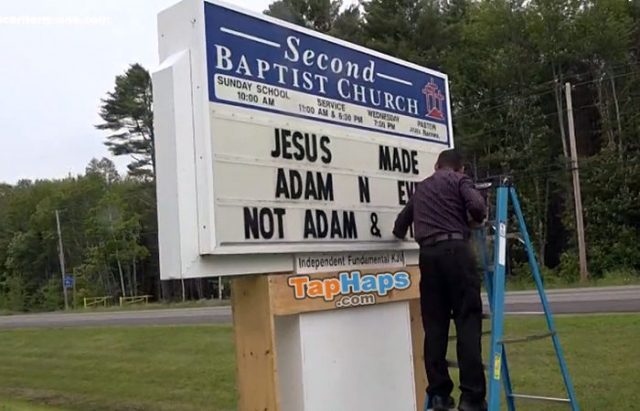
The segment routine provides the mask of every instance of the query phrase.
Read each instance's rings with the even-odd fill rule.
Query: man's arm
[[[469,214],[475,222],[482,223],[486,217],[486,204],[480,192],[475,189],[473,182],[468,176],[463,176],[459,183],[460,193]]]
[[[401,212],[400,212],[395,221],[393,232],[394,236],[400,239],[404,239],[408,230],[409,226],[413,223],[413,209],[414,205],[413,196],[412,196]]]

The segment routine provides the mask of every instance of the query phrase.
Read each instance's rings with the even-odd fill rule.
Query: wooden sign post
[[[307,290],[322,283],[326,286],[337,285],[339,273],[308,275],[280,274],[238,277],[232,281],[232,297],[236,350],[239,411],[305,411],[366,409],[373,411],[398,410],[421,411],[425,393],[426,381],[423,363],[423,335],[419,304],[419,272],[415,266],[404,270],[393,269],[385,273],[406,272],[410,282],[407,288],[390,290],[383,296],[372,293],[360,293],[336,294],[327,302],[326,295],[315,297],[296,295],[308,283]],[[356,346],[360,355],[341,355],[334,350],[337,346],[341,350]],[[335,332],[342,333],[342,327],[348,327],[352,332],[346,333],[334,344],[329,343]],[[336,376],[332,369],[346,377],[338,383],[342,389],[335,393]],[[347,302],[355,307],[336,307]],[[322,370],[312,368],[319,365],[318,361],[322,362]],[[389,395],[391,390],[404,396]],[[340,408],[334,408],[330,401],[337,403]],[[359,327],[353,326],[352,321],[360,322]],[[367,384],[358,383],[363,380],[370,379]],[[317,402],[318,397],[325,398],[322,402]],[[405,371],[400,376],[396,371]],[[364,406],[367,401],[373,405]],[[392,408],[387,404],[393,402]]]

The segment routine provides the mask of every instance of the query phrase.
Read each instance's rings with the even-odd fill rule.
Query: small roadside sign
[[[74,277],[70,275],[66,275],[64,278],[64,287],[68,289],[73,288],[74,284]]]

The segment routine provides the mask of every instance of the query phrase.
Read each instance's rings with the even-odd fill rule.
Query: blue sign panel
[[[209,101],[320,121],[393,135],[450,145],[450,118],[447,80],[445,75],[324,36],[235,11],[220,5],[205,2],[206,51]]]
[[[74,282],[74,277],[69,275],[66,275],[64,278],[64,287],[67,288],[73,288]]]

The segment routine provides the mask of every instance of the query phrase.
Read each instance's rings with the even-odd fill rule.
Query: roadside
[[[225,307],[231,304],[231,299],[202,299],[193,301],[177,302],[151,302],[147,304],[134,304],[122,306],[116,305],[104,307],[94,307],[86,308],[80,307],[67,311],[61,310],[45,312],[12,312],[0,309],[0,316],[38,314],[59,314],[117,312],[186,309],[217,307]],[[544,275],[544,285],[547,292],[558,290],[572,291],[593,288],[632,286],[640,286],[640,277],[630,272],[625,272],[609,275],[601,278],[593,279],[585,283],[577,281],[569,281],[554,275]],[[535,291],[536,287],[531,278],[525,279],[508,279],[506,286],[507,292]]]
[[[6,411],[117,411],[126,410],[149,411],[230,411],[236,409],[235,366],[232,327],[204,325],[179,327],[170,326],[16,330],[0,331],[0,401],[30,401],[35,404],[50,404],[53,408],[18,408],[22,403]],[[560,316],[555,320],[581,407],[586,410],[632,410],[640,401],[640,394],[635,385],[640,354],[636,348],[640,333],[640,315]],[[563,396],[562,382],[549,340],[540,340],[527,344],[515,344],[510,348],[509,357],[514,386],[519,392],[538,395]],[[545,329],[544,318],[519,317],[506,319],[507,336],[520,336],[538,333]],[[523,402],[517,406],[520,411],[550,411],[558,407]]]
[[[86,308],[82,307],[73,308],[67,311],[63,310],[50,311],[40,312],[36,311],[28,312],[13,312],[5,310],[0,310],[0,316],[7,315],[42,314],[48,313],[52,314],[57,313],[64,313],[68,314],[79,313],[121,312],[155,310],[184,309],[228,306],[232,303],[230,299],[203,299],[183,302],[151,302],[147,304],[132,304],[121,306],[115,305],[104,307],[103,306]]]
[[[571,289],[605,287],[636,285],[640,285],[640,277],[630,272],[624,272],[607,275],[603,277],[592,279],[584,283],[576,280],[568,280],[556,275],[548,274],[543,276],[545,290],[564,289]],[[521,278],[515,279],[508,279],[506,286],[507,291],[516,291],[535,290],[535,285],[531,276],[525,279]]]

